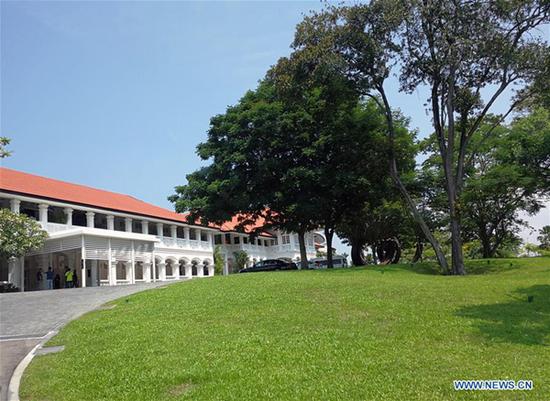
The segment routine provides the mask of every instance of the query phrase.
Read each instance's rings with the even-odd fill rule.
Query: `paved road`
[[[7,387],[13,371],[28,352],[41,341],[43,336],[53,330],[57,330],[71,320],[102,305],[106,302],[138,292],[168,284],[165,282],[121,286],[80,288],[18,293],[0,294],[0,400],[5,400],[7,396]]]

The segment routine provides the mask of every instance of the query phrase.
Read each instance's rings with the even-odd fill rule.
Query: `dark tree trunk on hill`
[[[422,242],[423,241],[417,240],[416,244],[416,248],[415,253],[412,260],[412,263],[417,263],[417,262],[422,260],[422,256],[424,247],[424,243]]]
[[[332,243],[334,231],[335,230],[328,227],[325,227],[324,230],[325,237],[327,249],[327,267],[329,268],[333,268],[333,258]]]
[[[360,244],[352,243],[351,250],[351,256],[353,265],[358,266],[362,266],[366,264],[366,261],[364,260],[363,253],[364,244]]]
[[[306,247],[305,240],[305,230],[301,229],[298,233],[299,242],[300,254],[300,269],[307,269],[308,267],[308,263]]]

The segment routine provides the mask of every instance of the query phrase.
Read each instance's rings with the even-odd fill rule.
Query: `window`
[[[238,236],[234,237],[234,244],[240,244],[240,238],[241,237]]]
[[[230,244],[232,243],[231,240],[231,235],[229,234],[225,234],[225,242],[226,244]]]
[[[243,237],[243,242],[244,244],[248,244],[249,240],[249,238],[247,237]]]
[[[142,231],[142,222],[138,220],[133,220],[132,223],[132,232],[137,233],[141,233]]]
[[[196,233],[196,229],[192,228],[190,230],[190,240],[196,240],[197,238]]]
[[[222,242],[222,236],[220,235],[215,235],[214,238],[214,243],[217,244],[221,244]]]
[[[290,244],[290,236],[288,234],[284,234],[283,236],[282,234],[282,244]]]
[[[201,231],[201,241],[208,241],[208,236],[206,232]]]

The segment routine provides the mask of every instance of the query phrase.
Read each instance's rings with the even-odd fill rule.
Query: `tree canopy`
[[[44,242],[47,237],[47,233],[42,228],[39,223],[25,215],[11,212],[9,209],[0,209],[0,254],[6,258],[19,257],[23,256],[29,252],[41,248]]]

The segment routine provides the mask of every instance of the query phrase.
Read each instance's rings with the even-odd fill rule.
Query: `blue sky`
[[[288,54],[295,26],[308,10],[321,8],[320,2],[25,2],[1,1],[0,5],[1,17],[1,134],[12,138],[13,156],[2,161],[2,165],[28,172],[132,195],[160,206],[173,207],[165,198],[173,192],[174,186],[185,182],[185,176],[200,166],[201,162],[195,153],[195,146],[205,139],[210,117],[224,111],[227,106],[236,103],[246,90],[253,89],[269,67],[280,57]],[[405,96],[398,94],[396,83],[392,81],[389,90],[393,104],[401,108],[423,135],[430,131],[430,121],[423,107],[425,96],[421,93]]]

